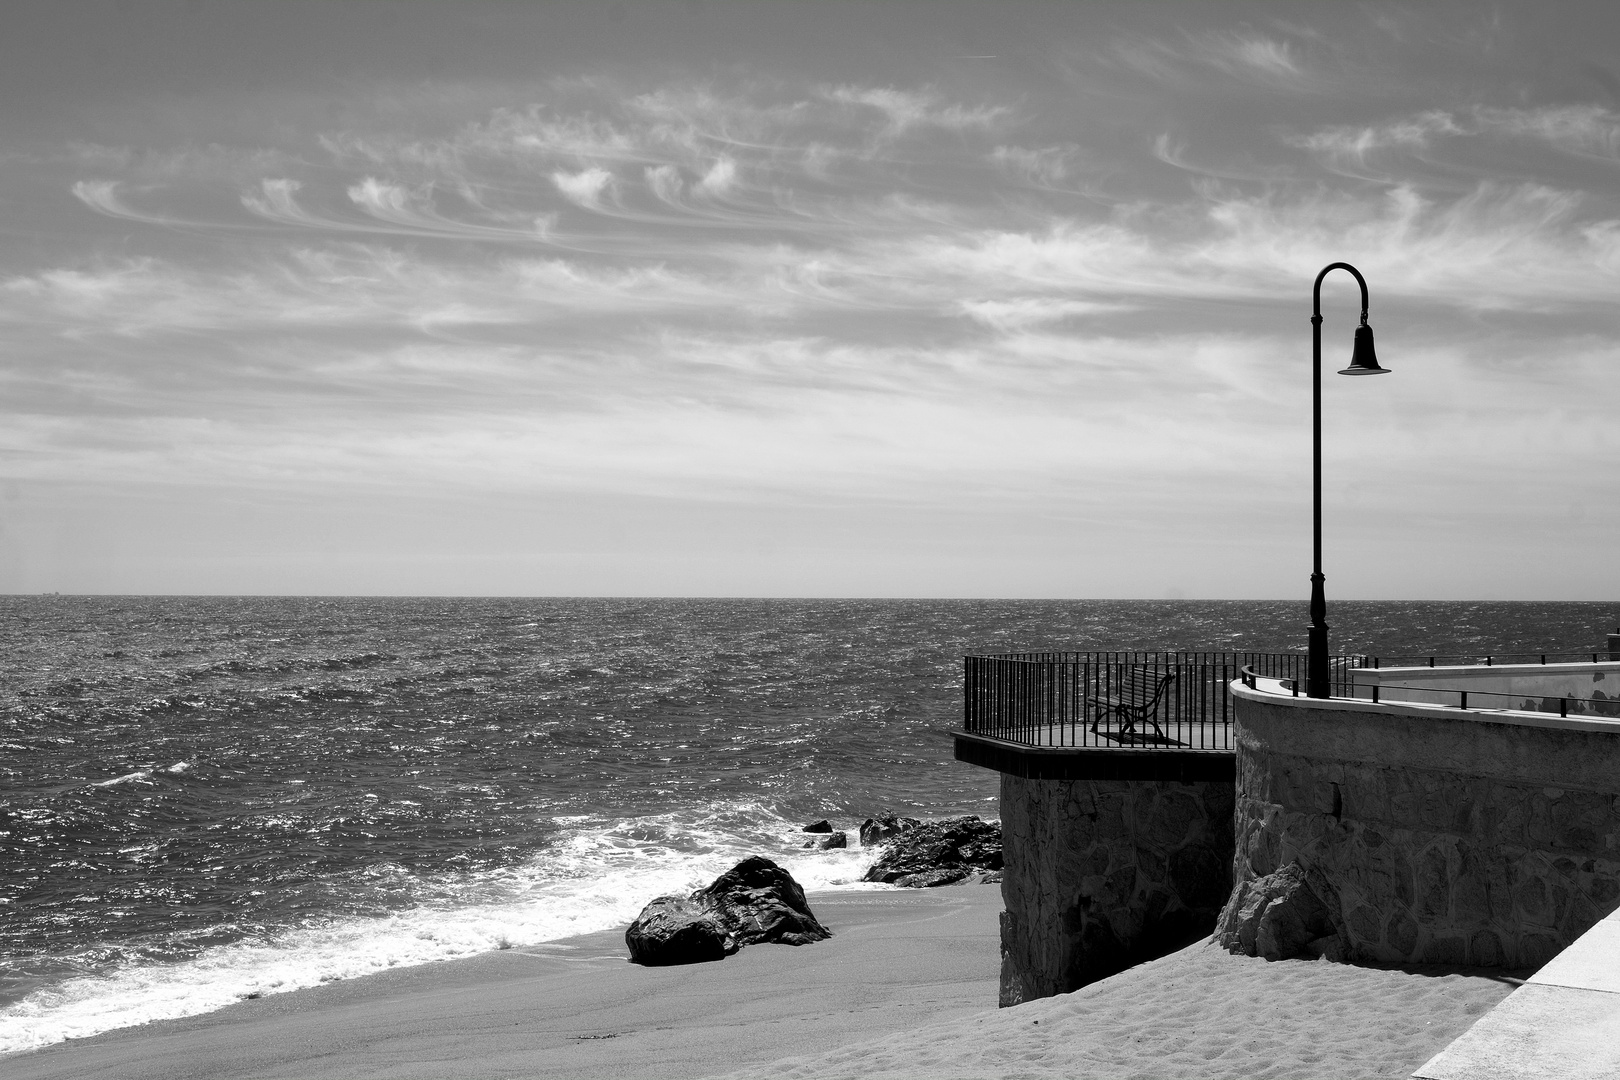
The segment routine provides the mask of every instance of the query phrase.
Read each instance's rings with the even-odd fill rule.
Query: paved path
[[[1620,1080],[1620,911],[1614,912],[1574,942],[1456,1040],[1412,1075],[1423,1080]]]

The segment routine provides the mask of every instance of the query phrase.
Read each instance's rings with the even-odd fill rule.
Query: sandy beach
[[[1510,992],[1514,981],[1491,975],[1383,970],[1319,962],[1266,963],[1198,945],[1062,997],[996,1010],[998,887],[974,885],[923,891],[817,893],[811,905],[836,937],[808,947],[753,946],[720,963],[650,970],[627,963],[620,931],[387,973],[239,1003],[221,1012],[123,1030],[7,1058],[0,1069],[9,1078],[474,1078],[905,1077],[1405,1077]]]
[[[926,891],[856,891],[811,894],[811,907],[836,936],[808,947],[754,945],[719,963],[670,968],[644,968],[628,963],[621,930],[390,972],[240,1003],[213,1014],[129,1028],[0,1060],[0,1073],[10,1078],[337,1078],[689,1078],[826,1050],[934,1022],[966,1019],[996,1006],[1000,887],[973,885]]]

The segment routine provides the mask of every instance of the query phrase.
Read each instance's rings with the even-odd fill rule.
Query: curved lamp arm
[[[1342,269],[1352,274],[1360,287],[1361,297],[1361,321],[1364,325],[1367,321],[1369,298],[1367,285],[1361,273],[1353,265],[1343,262],[1335,262],[1324,267],[1316,277],[1313,289],[1313,321],[1321,322],[1320,299],[1321,285],[1326,276],[1335,269]]]

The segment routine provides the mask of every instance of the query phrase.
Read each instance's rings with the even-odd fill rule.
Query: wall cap
[[[1405,701],[1379,702],[1350,698],[1311,698],[1302,694],[1297,697],[1278,680],[1258,678],[1256,688],[1251,689],[1240,679],[1231,681],[1230,690],[1234,697],[1259,703],[1317,710],[1373,713],[1386,716],[1403,716],[1426,719],[1443,719],[1535,728],[1568,730],[1606,734],[1620,734],[1620,718],[1589,716],[1558,716],[1553,714],[1519,710],[1463,709],[1452,706]],[[1480,666],[1476,671],[1492,670]],[[1595,665],[1587,664],[1583,668],[1592,669]]]

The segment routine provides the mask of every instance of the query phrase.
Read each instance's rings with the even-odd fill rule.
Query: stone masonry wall
[[[1001,1006],[1068,992],[1209,935],[1228,893],[1233,853],[1233,785],[1229,780],[1187,783],[1163,780],[1033,780],[1002,774],[1001,811],[1005,865],[1003,883]]]
[[[1235,883],[1245,882],[1293,863],[1319,872],[1337,895],[1327,898],[1347,959],[1534,969],[1547,961],[1620,903],[1620,731],[1576,730],[1371,710],[1336,710],[1260,702],[1238,697]]]

